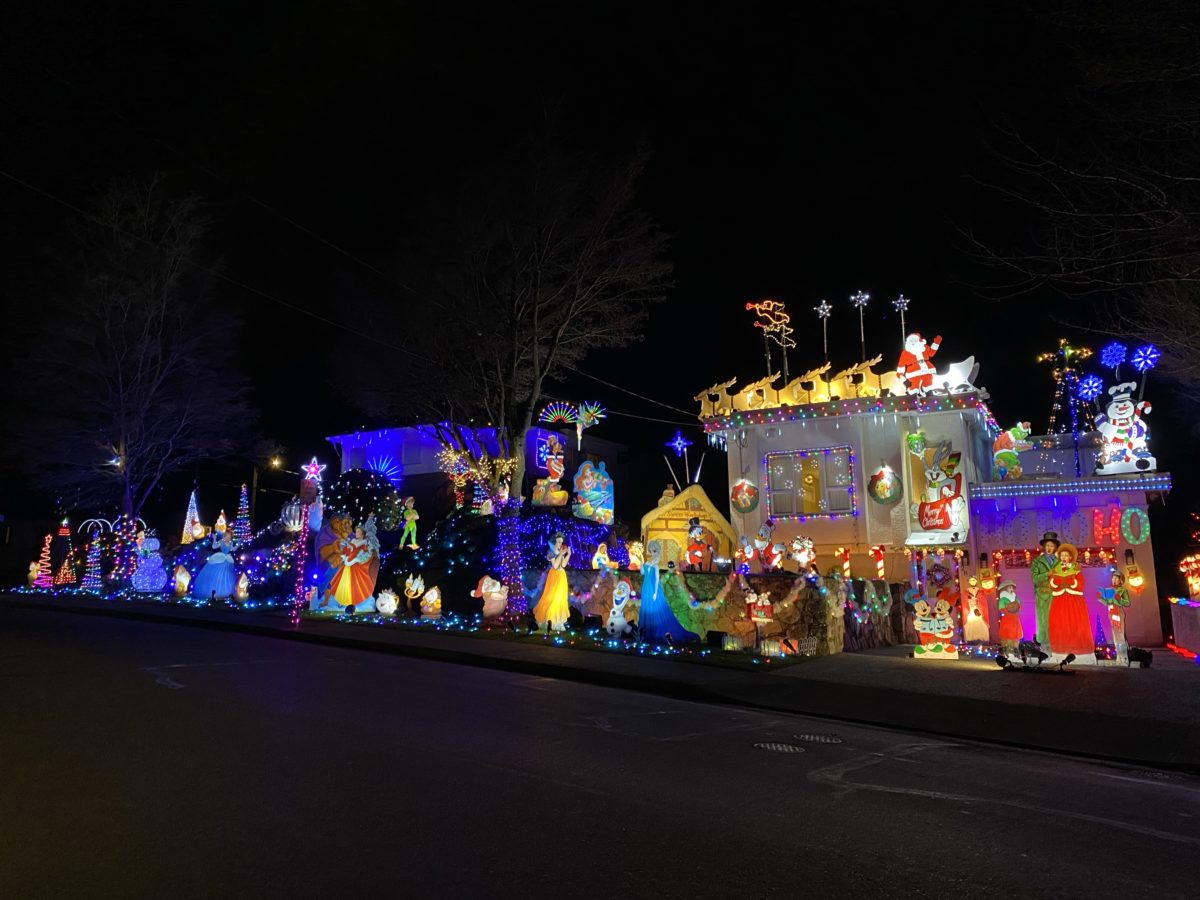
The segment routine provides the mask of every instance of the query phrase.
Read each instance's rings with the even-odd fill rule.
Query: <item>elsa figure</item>
[[[229,532],[213,532],[211,540],[212,553],[192,584],[191,595],[199,599],[214,599],[222,600],[234,596],[237,582],[237,575],[234,560],[232,555],[233,545]]]
[[[642,568],[642,585],[638,625],[640,637],[643,642],[657,644],[666,643],[668,638],[675,644],[699,640],[699,636],[684,627],[673,611],[663,591],[659,570],[660,545],[652,541],[647,547],[645,561]]]

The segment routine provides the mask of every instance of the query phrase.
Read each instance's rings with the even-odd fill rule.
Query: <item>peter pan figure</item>
[[[1048,647],[1048,618],[1052,595],[1050,577],[1057,562],[1057,553],[1060,543],[1056,532],[1046,532],[1039,543],[1043,553],[1034,559],[1030,566],[1030,573],[1035,593],[1036,629],[1036,641],[1044,647]]]
[[[403,499],[403,512],[404,526],[400,539],[400,546],[404,546],[407,539],[409,548],[415,550],[420,548],[417,542],[416,522],[419,518],[419,514],[414,508],[415,498],[410,496]]]

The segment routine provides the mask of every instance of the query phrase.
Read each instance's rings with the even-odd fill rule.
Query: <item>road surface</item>
[[[1197,897],[1196,864],[1200,849],[1200,782],[1181,777],[808,719],[675,701],[649,695],[509,673],[244,635],[70,614],[0,608],[0,760],[0,895],[7,897],[641,897]]]

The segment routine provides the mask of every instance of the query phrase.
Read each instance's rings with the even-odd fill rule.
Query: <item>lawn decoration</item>
[[[388,588],[381,591],[375,599],[375,608],[381,614],[387,616],[392,616],[396,613],[398,606],[398,598],[394,590]]]
[[[137,567],[132,577],[134,591],[152,593],[161,592],[170,578],[163,565],[162,557],[159,551],[160,543],[155,532],[151,531],[143,539],[139,548]]]
[[[613,482],[606,469],[604,460],[595,465],[588,459],[581,463],[574,479],[575,502],[572,506],[572,512],[576,517],[606,525],[612,524],[613,519]]]
[[[1104,443],[1101,456],[1095,471],[1095,475],[1109,475],[1156,471],[1156,461],[1148,446],[1149,431],[1142,416],[1151,413],[1151,404],[1146,401],[1134,401],[1131,396],[1138,385],[1134,382],[1124,382],[1108,389],[1109,398],[1105,413],[1095,419]]]
[[[545,461],[548,477],[537,479],[533,489],[531,503],[534,506],[561,507],[567,504],[569,497],[567,492],[561,488],[560,481],[565,471],[563,448],[555,435],[549,435],[546,440],[548,446]]]
[[[621,579],[614,588],[613,595],[613,605],[610,611],[606,625],[606,631],[614,637],[620,637],[628,634],[632,631],[632,627],[625,618],[625,611],[631,596],[631,585],[627,579]]]
[[[471,592],[471,596],[483,601],[482,614],[485,620],[494,620],[503,614],[507,605],[508,587],[495,578],[489,575],[484,575],[479,581],[475,589]]]
[[[1030,422],[1019,422],[1011,428],[999,434],[993,442],[994,481],[1021,479],[1023,474],[1018,453],[1033,449],[1033,444],[1027,440],[1030,434]]]

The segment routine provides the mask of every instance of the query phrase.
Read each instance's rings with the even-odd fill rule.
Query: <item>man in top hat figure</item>
[[[1057,533],[1051,531],[1044,534],[1040,542],[1042,553],[1033,560],[1030,566],[1030,573],[1035,593],[1036,627],[1036,640],[1044,646],[1048,644],[1048,619],[1052,593],[1050,577],[1057,562],[1057,552],[1060,544]]]
[[[699,572],[709,546],[703,540],[703,527],[699,517],[693,517],[689,520],[688,535],[688,542],[685,552],[685,570],[695,572]]]

